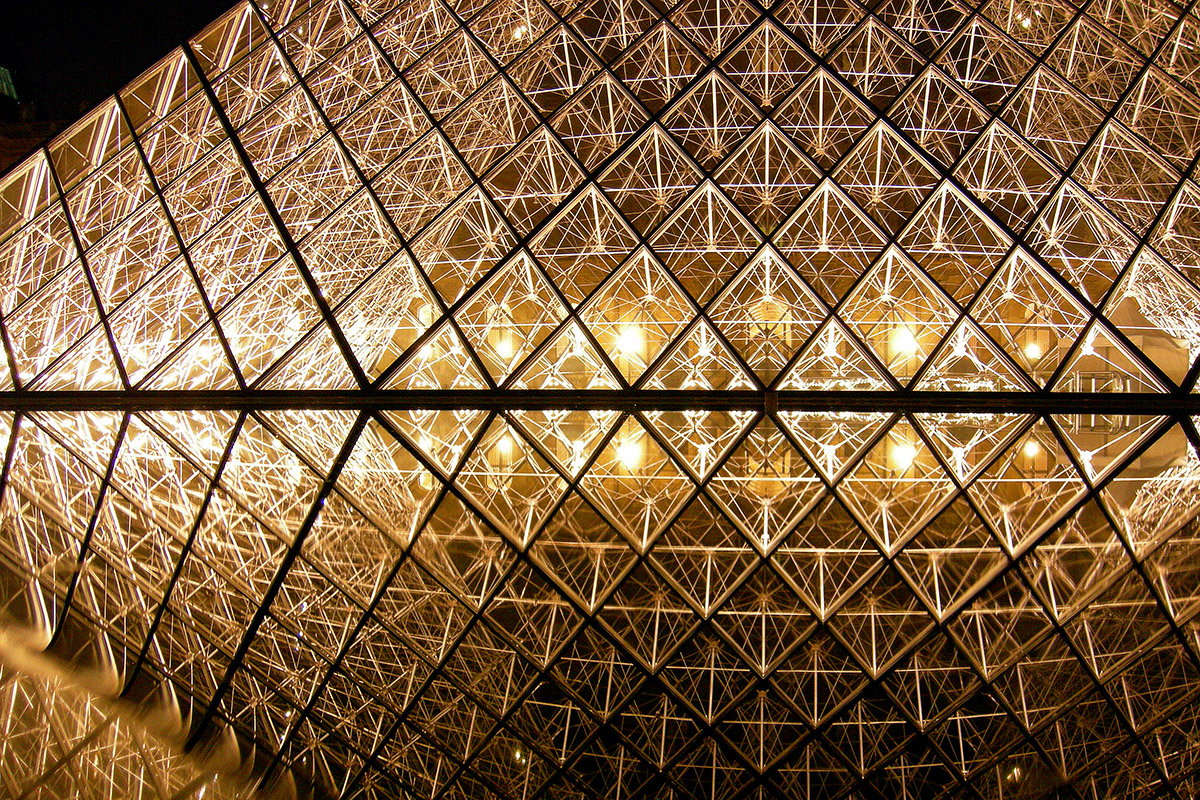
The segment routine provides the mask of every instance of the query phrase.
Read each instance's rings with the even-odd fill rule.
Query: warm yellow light
[[[1041,346],[1035,341],[1030,341],[1024,346],[1023,351],[1026,358],[1031,362],[1039,360],[1044,354]]]
[[[616,343],[617,348],[620,353],[627,356],[640,355],[644,349],[645,341],[644,334],[640,327],[633,325],[628,325],[621,330],[617,338]]]
[[[906,441],[894,442],[889,451],[889,457],[893,467],[898,472],[904,472],[913,464],[917,456],[917,448],[911,443]]]
[[[514,444],[512,438],[507,434],[505,434],[497,441],[495,447],[498,454],[503,457],[508,458],[512,453]]]
[[[915,335],[911,329],[905,325],[897,325],[892,330],[890,334],[889,341],[893,354],[904,356],[911,356],[917,353],[919,345]]]
[[[515,347],[511,336],[506,333],[502,333],[497,336],[493,344],[493,347],[497,355],[504,361],[509,361],[515,356]]]
[[[512,32],[512,38],[514,41],[518,41],[525,37],[528,32],[528,25],[520,24],[515,27]]]
[[[1025,457],[1031,459],[1037,458],[1042,453],[1042,449],[1039,443],[1035,440],[1031,438],[1026,441],[1023,446],[1022,451]]]
[[[618,444],[616,451],[617,459],[621,465],[627,469],[631,470],[635,469],[641,465],[643,457],[643,448],[641,442],[635,439],[628,439]]]

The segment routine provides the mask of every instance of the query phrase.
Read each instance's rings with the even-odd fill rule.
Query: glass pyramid
[[[1200,16],[1171,1],[782,0],[590,0],[274,0],[242,3],[0,180],[0,330],[9,369],[0,372],[0,606],[8,649],[66,670],[97,699],[119,697],[135,720],[179,719],[165,739],[248,793],[319,798],[766,800],[770,798],[1190,798],[1200,793],[1200,397],[1200,183]],[[0,737],[0,784],[31,797],[56,797],[38,755],[11,723]],[[81,770],[115,757],[98,747],[76,751]]]

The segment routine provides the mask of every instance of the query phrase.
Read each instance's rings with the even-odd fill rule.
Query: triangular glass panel
[[[703,56],[675,32],[675,28],[663,22],[644,36],[640,42],[622,56],[613,66],[613,71],[629,89],[653,114],[672,101],[700,70],[704,63]]]
[[[633,383],[696,315],[695,309],[667,272],[644,248],[607,280],[579,312],[583,322],[628,382]]]
[[[838,78],[823,68],[818,68],[788,99],[780,104],[774,116],[782,130],[792,137],[804,152],[822,167],[828,169],[839,159],[874,119],[874,113],[852,94]]]
[[[593,170],[629,140],[647,119],[646,113],[638,102],[620,82],[608,73],[603,73],[599,78],[591,82],[562,107],[550,122],[568,148],[574,152],[586,169]],[[596,2],[592,8],[609,8],[618,5]],[[632,6],[634,0],[627,0]]]
[[[1143,234],[1156,218],[1162,206],[1169,198],[1181,178],[1164,160],[1150,152],[1150,148],[1115,121],[1108,123],[1085,154],[1073,174],[1074,178],[1136,233]],[[1137,175],[1137,181],[1128,180],[1131,175]]]
[[[1112,471],[1120,467],[1130,453],[1161,426],[1164,417],[1144,415],[1104,416],[1085,414],[1056,415],[1052,418],[1074,457],[1079,461],[1088,480],[1094,484],[1101,482]]]
[[[1177,424],[1172,426],[1149,447],[1117,472],[1101,493],[1103,504],[1139,558],[1192,519],[1200,508],[1200,460],[1181,427]]]
[[[893,387],[893,382],[853,336],[835,319],[831,319],[817,332],[785,375],[780,384],[780,389],[811,390],[839,390],[880,391]]]
[[[527,97],[541,113],[548,116],[553,113],[578,91],[596,71],[599,66],[584,45],[564,27],[560,26],[547,36],[533,45],[512,65],[510,73]]]
[[[604,0],[593,0],[593,2],[583,4],[571,19],[572,26],[581,33],[604,62],[608,62],[631,45],[654,21],[657,15],[642,0],[618,0],[611,2]]]
[[[714,632],[702,631],[687,642],[664,668],[661,674],[664,681],[672,688],[707,722],[715,720],[747,687],[754,679],[754,675],[743,660],[732,652]]]
[[[1028,237],[1033,249],[1096,306],[1100,303],[1132,254],[1135,246],[1134,240],[1114,217],[1084,195],[1083,191],[1071,182],[1066,182],[1037,220]]]
[[[512,371],[532,352],[536,350],[565,317],[566,313],[548,283],[527,253],[518,252],[467,299],[455,315],[457,326],[496,382],[503,383]]]
[[[888,567],[878,573],[835,614],[829,625],[831,630],[844,639],[847,647],[873,676],[877,677],[899,657],[923,640],[934,621],[916,596],[894,568]]]
[[[959,315],[952,303],[936,285],[897,249],[893,248],[862,279],[840,307],[840,314],[847,324],[900,382],[907,383],[926,360]]]
[[[968,24],[937,62],[981,102],[993,109],[999,109],[1012,91],[1032,68],[1034,62],[1025,52],[1002,33],[982,19],[977,17]]]
[[[531,242],[531,248],[552,280],[573,305],[578,305],[637,245],[637,238],[601,190],[592,183],[570,202]]]
[[[916,73],[923,59],[914,49],[874,17],[870,17],[853,32],[829,58],[829,63],[838,69],[841,75],[879,109],[886,108]]]
[[[383,388],[411,389],[464,388],[484,388],[487,383],[472,359],[457,332],[449,323],[444,323],[436,329],[426,333],[415,348],[410,348],[408,357],[401,363],[398,369],[383,377]]]
[[[763,109],[770,109],[789,92],[807,71],[812,62],[790,36],[769,20],[761,23],[727,55],[721,64],[722,70]]]
[[[1026,254],[1017,250],[993,277],[971,310],[971,315],[1003,350],[1041,386],[1052,376],[1071,346],[1079,336],[1088,320],[1088,313],[1061,285],[1058,279],[1039,266]]]
[[[915,421],[942,460],[960,483],[969,482],[1009,442],[1019,429],[1024,428],[1030,419],[1027,415],[1013,414],[938,414],[920,413],[914,415]]]
[[[1058,166],[1064,168],[1074,161],[1104,117],[1102,111],[1050,69],[1040,65],[1016,92],[1001,116],[1010,125],[1038,148]],[[1038,18],[1021,11],[1019,15],[1032,19]]]
[[[827,3],[816,0],[785,0],[772,11],[778,19],[790,28],[791,32],[819,56],[824,57],[842,37],[865,13],[862,7],[853,0],[833,0]]]
[[[754,411],[728,411],[685,410],[681,411],[648,411],[643,414],[653,429],[659,433],[668,449],[699,479],[706,478],[754,419]]]
[[[335,318],[352,350],[369,379],[375,380],[390,367],[401,354],[429,329],[441,312],[429,287],[407,256],[402,254],[374,273],[335,313]]]
[[[620,534],[578,494],[572,493],[549,520],[530,548],[530,558],[547,571],[550,577],[589,611],[594,611],[612,589],[614,584],[637,558],[626,539]]]
[[[775,243],[801,275],[827,303],[836,304],[882,250],[887,238],[834,183],[828,181],[821,184],[773,237]]]
[[[1189,369],[1200,353],[1200,293],[1168,264],[1145,249],[1124,276],[1104,307],[1104,317],[1169,379],[1177,384],[1182,383]]]
[[[801,709],[811,724],[825,720],[850,699],[858,695],[867,680],[867,676],[837,639],[822,630],[789,656],[773,674],[771,681],[781,695],[792,699]]]
[[[1045,422],[1039,421],[1016,440],[1002,456],[990,465],[967,490],[1006,548],[1015,553],[1024,550],[1034,538],[1063,516],[1084,494],[1087,488],[1060,444]]]
[[[1141,362],[1140,358],[1129,350],[1109,333],[1101,322],[1095,321],[1084,333],[1072,358],[1062,369],[1052,391],[1086,393],[1110,393],[1115,392],[1164,393],[1167,389]]]
[[[387,422],[395,426],[413,446],[444,474],[451,474],[457,467],[471,442],[475,439],[487,416],[486,412],[475,409],[427,410],[387,410],[382,413]]]
[[[542,525],[566,489],[567,484],[517,430],[501,419],[494,419],[467,458],[455,483],[495,526],[523,548]]]
[[[682,150],[661,127],[656,125],[623,152],[598,179],[607,194],[630,222],[643,234],[652,230],[699,181],[701,173]]]
[[[939,620],[944,620],[999,573],[1008,563],[1006,555],[996,544],[982,520],[972,509],[965,499],[959,497],[921,529],[918,535],[908,542],[896,557],[896,567],[911,580],[917,591]]]
[[[481,189],[476,188],[439,216],[412,244],[412,250],[422,269],[446,303],[454,303],[511,250],[516,241],[508,226]]]
[[[726,633],[736,644],[743,657],[759,675],[767,675],[786,653],[807,636],[814,626],[815,618],[800,600],[769,566],[764,564],[741,585],[722,606],[714,618],[715,626]]]
[[[501,208],[519,233],[526,234],[535,227],[564,200],[583,179],[583,174],[548,127],[542,126],[492,170],[484,181],[484,187]]]
[[[798,451],[790,445],[781,430],[767,418],[763,418],[745,437],[730,457],[714,475],[708,485],[709,492],[724,508],[751,543],[764,552],[772,548],[813,504],[823,491],[820,480]]]
[[[686,0],[670,14],[671,21],[701,50],[714,59],[722,53],[760,13],[755,5],[745,0]]]
[[[914,389],[959,392],[994,391],[1020,392],[1029,390],[1033,384],[969,319],[965,318],[946,336],[939,350],[930,360],[914,385]]]
[[[580,490],[597,504],[640,551],[644,550],[691,493],[692,483],[646,430],[634,418],[627,418],[609,440],[579,482]]]
[[[628,576],[597,613],[598,620],[628,648],[628,652],[647,666],[652,668],[664,663],[700,621],[679,595],[648,566],[642,563]]]
[[[890,126],[881,122],[863,136],[855,147],[841,162],[834,174],[835,179],[852,199],[867,211],[884,230],[893,233],[903,225],[939,181],[939,177],[934,168],[908,146]]]
[[[930,67],[914,81],[889,112],[889,117],[912,137],[918,145],[944,165],[950,165],[955,162],[986,123],[988,118],[987,110],[968,94],[960,89],[938,69]]]
[[[743,96],[719,70],[712,70],[687,94],[673,105],[663,118],[662,124],[681,142],[694,159],[704,167],[710,170],[720,163],[759,122],[760,116],[753,104]]]
[[[1019,229],[1040,205],[1058,179],[1056,171],[1016,135],[997,122],[978,138],[954,174],[970,191],[973,195],[1010,227]]]
[[[911,424],[902,419],[893,425],[883,437],[879,439],[837,487],[838,495],[857,516],[885,552],[893,553],[928,520],[936,513],[955,491],[954,485]]]
[[[677,343],[647,378],[643,386],[652,389],[717,390],[753,388],[753,381],[738,360],[723,343],[711,324],[701,317]]]
[[[619,413],[611,410],[578,411],[556,409],[552,410],[525,410],[512,412],[512,416],[530,435],[568,476],[576,478],[593,456],[602,439],[617,421]]]
[[[535,358],[517,374],[511,385],[518,389],[614,389],[619,387],[618,379],[577,321],[572,320],[545,344]]]
[[[751,218],[763,234],[770,234],[782,219],[787,217],[819,177],[817,169],[773,123],[766,121],[745,140],[741,146],[724,161],[714,178],[741,210]]]
[[[756,553],[725,517],[703,494],[698,494],[684,509],[672,524],[658,539],[650,552],[650,562],[706,617],[711,615],[750,566],[757,561]]]
[[[848,466],[855,461],[882,426],[890,420],[890,414],[878,412],[822,412],[782,411],[777,415],[785,427],[794,437],[827,481],[834,483]]]
[[[898,240],[910,256],[916,260],[944,291],[961,304],[967,304],[994,269],[1010,250],[1012,243],[1008,236],[971,201],[949,183],[945,183],[911,220]]]
[[[708,309],[707,315],[764,383],[770,383],[825,315],[822,304],[773,249],[768,248],[760,252],[726,288]]]
[[[760,242],[759,232],[719,191],[714,184],[706,182],[674,211],[658,229],[649,242],[666,266],[698,303],[705,304],[737,269],[741,267]]]

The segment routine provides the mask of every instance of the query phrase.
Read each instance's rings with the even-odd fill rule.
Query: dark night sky
[[[185,2],[133,0],[0,0],[0,65],[10,70],[21,102],[35,102],[39,120],[78,118],[81,103],[89,108],[124,85],[235,4],[236,0],[189,0]]]

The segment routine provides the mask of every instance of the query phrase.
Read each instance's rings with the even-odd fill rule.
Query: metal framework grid
[[[644,0],[278,0],[243,3],[0,180],[0,405],[7,441],[0,483],[0,637],[64,662],[94,690],[177,715],[180,747],[211,756],[259,792],[345,798],[1026,798],[1193,797],[1200,792],[1200,399],[1194,391],[1200,366],[1200,17],[1170,0],[823,1]],[[0,786],[16,797],[55,797],[44,753],[7,729],[0,739]],[[104,748],[81,748],[74,758],[104,760]]]

